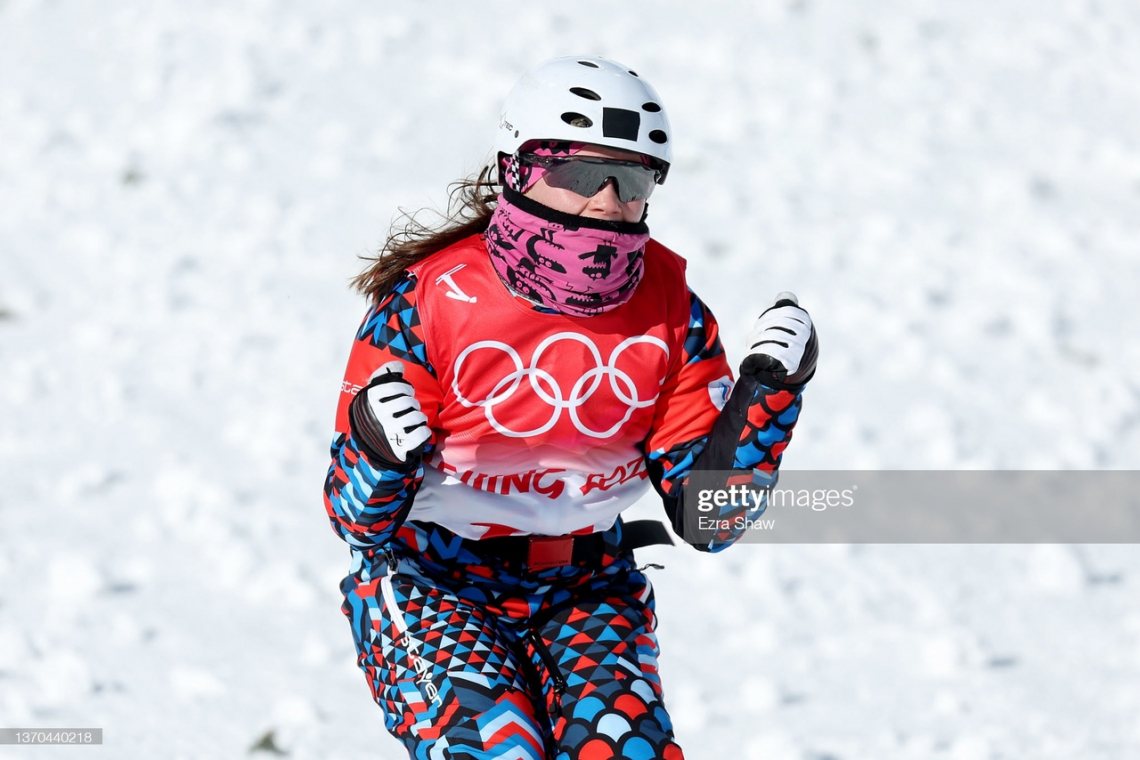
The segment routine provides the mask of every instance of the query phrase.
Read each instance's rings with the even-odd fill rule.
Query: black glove
[[[431,436],[431,431],[415,397],[413,387],[403,377],[403,362],[393,361],[384,365],[373,374],[368,385],[357,393],[350,406],[349,420],[353,436],[373,465],[398,470],[409,470],[418,467],[424,449]]]
[[[798,300],[792,292],[781,292],[775,304],[761,314],[748,337],[748,354],[740,366],[741,376],[754,376],[765,386],[779,390],[799,391],[814,375],[818,353],[818,342],[816,332],[808,313],[798,306]]]

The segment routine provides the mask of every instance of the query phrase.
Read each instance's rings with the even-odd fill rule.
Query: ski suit
[[[645,276],[630,300],[609,312],[581,319],[541,309],[511,293],[490,265],[485,236],[475,235],[432,255],[408,270],[389,295],[369,310],[355,338],[342,389],[324,494],[332,528],[351,546],[352,569],[341,585],[361,667],[391,733],[403,742],[412,758],[680,758],[658,676],[653,591],[634,563],[619,514],[654,486],[676,533],[684,526],[683,479],[694,468],[775,472],[800,410],[800,394],[766,388],[748,377],[734,385],[713,316],[686,285],[683,259],[651,239],[645,249]],[[421,464],[410,471],[395,471],[372,463],[351,432],[348,407],[378,366],[399,359],[434,432]],[[697,549],[718,552],[740,536],[725,529],[702,538]]]

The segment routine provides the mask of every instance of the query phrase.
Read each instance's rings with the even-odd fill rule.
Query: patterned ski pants
[[[345,579],[345,612],[352,624],[361,666],[376,701],[384,709],[387,729],[404,743],[412,759],[497,758],[512,760],[607,760],[611,758],[684,760],[680,747],[675,743],[658,676],[652,590],[646,577],[626,563],[612,566],[581,584],[514,596],[494,595],[473,603],[467,591],[430,581],[405,559],[394,574],[365,582],[354,576]]]

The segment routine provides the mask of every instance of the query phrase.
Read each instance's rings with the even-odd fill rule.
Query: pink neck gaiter
[[[644,274],[644,247],[650,237],[647,224],[598,220],[556,211],[505,187],[485,234],[492,263],[501,278],[513,291],[542,306],[570,316],[586,317],[608,312],[629,300]]]

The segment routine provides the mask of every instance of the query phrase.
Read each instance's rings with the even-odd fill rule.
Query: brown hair
[[[394,223],[384,244],[375,256],[361,256],[371,264],[351,281],[351,287],[377,304],[390,292],[404,272],[416,263],[462,239],[486,231],[498,197],[495,166],[490,165],[483,168],[478,175],[454,182],[449,188],[448,210],[446,215],[436,212],[443,220],[438,226],[426,225],[417,218],[418,213],[404,213]]]

